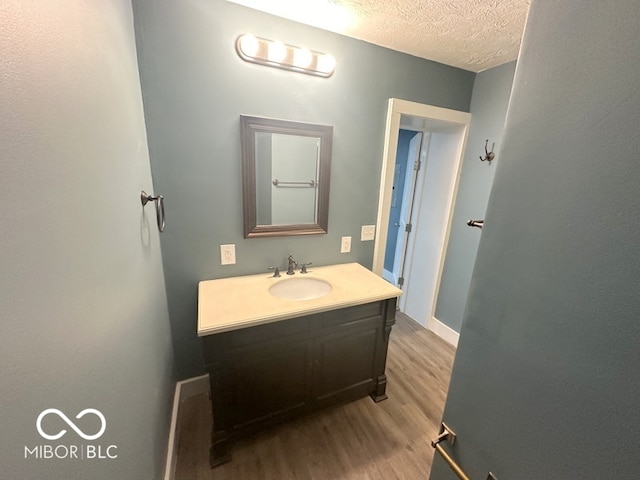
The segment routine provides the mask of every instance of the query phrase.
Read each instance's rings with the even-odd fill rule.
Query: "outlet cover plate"
[[[220,245],[221,265],[231,265],[236,263],[235,244],[228,244],[224,245]]]
[[[351,238],[350,236],[346,236],[341,238],[341,248],[340,253],[349,253],[351,249]]]
[[[361,241],[370,241],[375,239],[375,225],[364,225],[366,226],[362,226],[361,233]]]

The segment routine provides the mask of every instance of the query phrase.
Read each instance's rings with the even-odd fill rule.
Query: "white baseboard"
[[[433,316],[427,327],[428,329],[432,331],[437,335],[455,347],[457,347],[459,338],[459,333],[454,330],[434,317]]]
[[[182,405],[187,399],[200,394],[209,392],[209,378],[207,374],[202,376],[190,378],[176,383],[168,442],[167,457],[165,469],[164,480],[174,480],[177,457],[177,453],[178,441],[180,433],[180,421],[182,414]]]

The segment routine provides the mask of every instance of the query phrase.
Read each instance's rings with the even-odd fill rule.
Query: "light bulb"
[[[276,41],[269,44],[268,49],[268,60],[272,62],[280,63],[286,56],[287,51],[285,45],[281,42]]]
[[[329,54],[325,54],[318,57],[317,62],[317,70],[324,74],[330,75],[334,71],[336,64],[335,56]]]
[[[299,68],[307,68],[311,63],[313,58],[312,54],[309,50],[302,48],[294,49],[293,65]]]
[[[240,37],[239,42],[239,47],[243,55],[250,57],[255,57],[259,49],[259,43],[257,39],[254,35],[250,34],[245,34]]]

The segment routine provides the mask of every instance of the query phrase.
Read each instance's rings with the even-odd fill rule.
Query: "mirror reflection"
[[[327,233],[332,126],[328,126],[241,115],[241,124],[244,212],[244,237]]]
[[[262,132],[255,132],[256,150],[256,191],[257,225],[316,224],[318,175],[319,158],[318,154],[320,139],[316,137],[310,137]]]

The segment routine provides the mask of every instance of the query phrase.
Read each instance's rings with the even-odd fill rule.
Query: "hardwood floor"
[[[211,425],[211,410],[207,395],[201,395],[187,400],[184,404],[175,480],[263,480],[386,479],[427,479],[434,454],[429,441],[437,435],[456,349],[403,314],[398,312],[390,339],[386,373],[388,380],[387,393],[389,398],[377,404],[368,398],[319,412],[311,416],[298,419],[235,443],[232,449],[232,461],[212,470],[209,465],[209,445]]]

